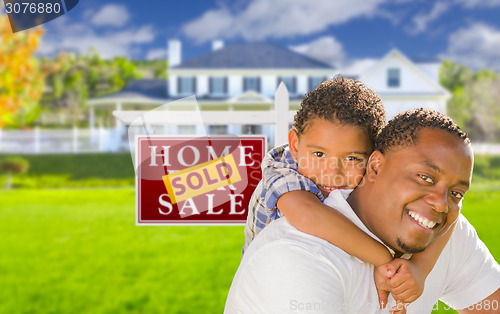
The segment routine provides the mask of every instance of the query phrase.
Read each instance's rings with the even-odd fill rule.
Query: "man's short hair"
[[[308,92],[305,96],[301,103],[301,107],[295,116],[293,126],[299,136],[304,133],[310,121],[315,118],[321,118],[330,121],[338,120],[342,124],[359,126],[366,130],[372,144],[385,123],[385,110],[378,95],[372,90],[367,87],[361,82],[353,79],[337,76],[334,78],[320,83],[315,89]]]
[[[463,132],[457,124],[449,117],[437,111],[421,108],[412,110],[408,110],[403,113],[397,115],[391,119],[381,131],[375,142],[375,149],[384,153],[388,151],[394,151],[398,149],[415,145],[418,139],[419,131],[425,128],[431,128],[443,130],[461,140],[466,144],[470,143],[467,133]]]

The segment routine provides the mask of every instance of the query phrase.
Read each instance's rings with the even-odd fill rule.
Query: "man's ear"
[[[382,168],[385,161],[385,155],[381,152],[377,150],[375,150],[371,154],[367,163],[366,173],[364,177],[364,178],[370,182],[373,182],[378,174]]]
[[[299,142],[299,138],[297,133],[295,129],[292,128],[289,132],[288,134],[289,150],[292,157],[296,160],[297,160],[298,150]]]

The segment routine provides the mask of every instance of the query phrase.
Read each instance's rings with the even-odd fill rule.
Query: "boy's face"
[[[364,175],[367,161],[372,149],[372,144],[369,139],[367,132],[359,126],[351,125],[343,125],[336,121],[332,122],[321,118],[314,118],[308,122],[308,125],[303,133],[299,138],[295,130],[289,131],[289,143],[291,155],[297,162],[298,166],[298,170],[301,174],[310,179],[319,187],[325,197],[332,191],[336,189],[353,189],[358,185]]]

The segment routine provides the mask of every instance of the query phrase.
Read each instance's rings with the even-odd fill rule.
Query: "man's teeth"
[[[423,227],[427,229],[433,229],[436,224],[436,222],[428,220],[427,218],[422,216],[415,212],[411,211],[409,211],[409,215],[417,222]]]

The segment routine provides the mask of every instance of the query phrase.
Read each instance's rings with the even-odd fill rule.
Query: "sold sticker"
[[[241,181],[241,177],[238,171],[233,155],[232,154],[185,169],[163,177],[166,188],[173,204],[229,185]]]

